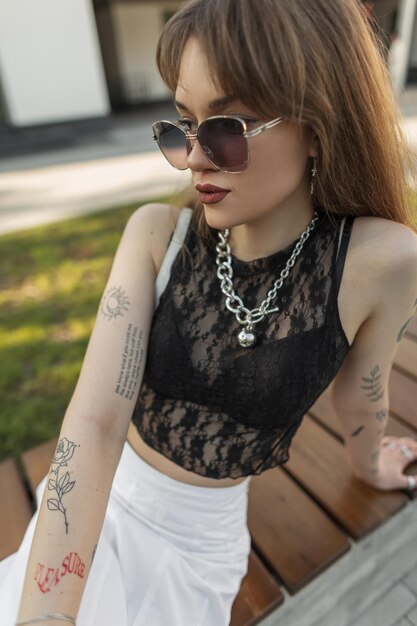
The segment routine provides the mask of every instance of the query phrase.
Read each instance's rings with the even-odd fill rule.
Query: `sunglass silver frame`
[[[212,165],[218,170],[233,174],[237,174],[242,172],[248,167],[250,160],[249,145],[247,141],[247,159],[244,163],[243,169],[236,171],[231,171],[220,167],[211,160],[204,150],[204,148],[198,140],[198,132],[200,127],[209,120],[218,119],[230,119],[239,121],[242,125],[244,130],[242,137],[248,138],[256,136],[284,121],[284,117],[279,117],[263,124],[255,129],[249,131],[248,129],[246,120],[238,116],[230,115],[219,115],[215,116],[210,116],[200,123],[194,133],[186,132],[179,122],[173,122],[169,120],[160,120],[152,124],[152,129],[154,133],[153,139],[157,142],[162,153],[171,166],[176,169],[183,170],[189,169],[189,165],[183,168],[178,168],[171,163],[166,156],[159,143],[158,139],[155,134],[154,125],[164,123],[177,127],[185,136],[188,141],[194,140],[198,141],[205,156]]]

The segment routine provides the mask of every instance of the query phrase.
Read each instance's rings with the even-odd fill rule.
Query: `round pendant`
[[[245,329],[242,329],[239,334],[238,337],[239,342],[241,346],[247,348],[253,346],[256,342],[256,335],[253,331]]]

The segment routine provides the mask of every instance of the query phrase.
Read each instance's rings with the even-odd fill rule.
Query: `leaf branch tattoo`
[[[103,296],[100,306],[100,310],[103,317],[110,321],[111,320],[124,315],[124,312],[128,310],[130,303],[125,293],[119,285],[119,287],[113,286],[108,289]]]
[[[48,498],[47,505],[49,510],[59,510],[64,516],[66,534],[68,534],[68,523],[66,509],[62,503],[62,499],[64,495],[73,489],[75,481],[70,481],[70,473],[66,471],[60,473],[60,468],[67,466],[67,462],[72,458],[76,445],[65,437],[59,440],[52,462],[56,467],[51,469],[50,473],[55,475],[48,479],[48,489],[56,492],[58,498]]]
[[[378,364],[370,371],[370,377],[361,377],[365,384],[360,386],[367,391],[366,395],[370,400],[371,402],[375,402],[382,398],[384,394],[384,390],[381,384],[381,376]]]

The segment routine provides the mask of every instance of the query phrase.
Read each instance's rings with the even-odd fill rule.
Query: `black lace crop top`
[[[334,378],[350,347],[339,318],[337,298],[353,218],[347,216],[336,264],[341,220],[339,216],[319,210],[319,218],[275,300],[281,312],[269,314],[255,326],[258,338],[255,347],[245,348],[240,346],[236,337],[240,327],[234,314],[227,309],[217,274],[215,243],[217,231],[211,230],[213,241],[200,238],[192,218],[184,241],[192,257],[180,251],[173,262],[169,279],[155,312],[150,335],[147,360],[142,385],[132,417],[140,435],[148,445],[187,470],[212,478],[236,478],[260,473],[289,459],[289,446],[306,412]],[[267,257],[245,262],[232,256],[233,287],[249,309],[257,308],[283,270],[296,242]]]

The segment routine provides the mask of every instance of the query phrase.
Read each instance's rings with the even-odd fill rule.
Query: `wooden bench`
[[[336,613],[339,626],[350,624],[355,618],[390,581],[394,581],[416,564],[417,514],[416,492],[397,491],[383,492],[373,489],[353,477],[348,466],[339,425],[330,400],[330,386],[320,397],[305,417],[292,443],[289,462],[284,466],[272,469],[252,478],[249,497],[248,523],[252,539],[252,547],[248,571],[232,609],[231,626],[277,625],[304,626],[334,626]],[[17,550],[34,509],[34,494],[36,487],[48,471],[56,442],[52,440],[27,451],[18,459],[8,459],[0,464],[0,497],[2,513],[0,517],[0,560]],[[390,377],[390,417],[385,434],[400,436],[417,436],[417,315],[409,325],[400,343]],[[417,462],[407,468],[407,473],[417,473]]]

